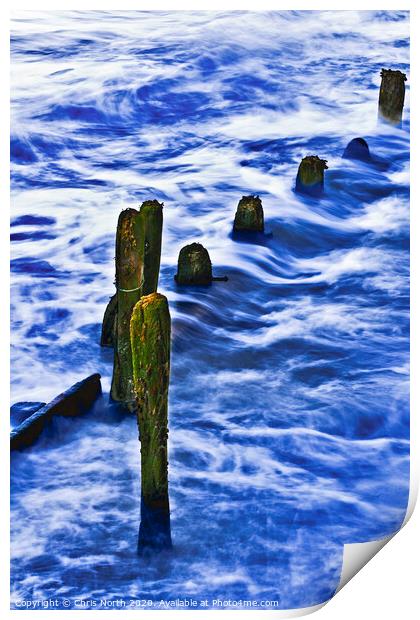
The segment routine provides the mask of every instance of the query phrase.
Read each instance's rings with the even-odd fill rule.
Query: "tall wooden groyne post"
[[[396,125],[400,125],[402,121],[402,117],[405,95],[405,82],[407,79],[405,74],[398,70],[381,69],[381,83],[379,95],[379,117],[389,123]]]
[[[121,212],[118,222],[116,240],[116,303],[111,300],[109,305],[113,304],[115,314],[113,327],[114,359],[114,365],[111,390],[111,398],[124,403],[130,408],[134,407],[133,374],[130,335],[130,321],[132,312],[135,305],[143,295],[148,294],[157,290],[161,251],[162,221],[162,205],[157,200],[143,202],[139,212],[135,209],[127,209]],[[108,326],[112,321],[111,314],[112,307],[106,315]],[[103,339],[111,338],[103,334]]]
[[[167,448],[168,426],[168,395],[170,368],[170,339],[171,323],[167,299],[159,293],[153,293],[141,298],[135,306],[132,313],[130,328],[133,374],[139,435],[141,443],[141,520],[139,532],[138,549],[140,553],[147,548],[171,548],[170,515],[168,489],[168,455]]]

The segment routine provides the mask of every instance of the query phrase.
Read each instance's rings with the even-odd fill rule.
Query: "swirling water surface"
[[[34,447],[12,455],[12,600],[66,597],[73,608],[86,599],[174,599],[178,597],[229,600],[277,601],[279,608],[303,607],[328,600],[339,582],[343,543],[376,539],[397,530],[405,515],[409,476],[408,415],[408,254],[409,80],[402,128],[377,124],[377,101],[381,67],[409,70],[408,12],[65,12],[16,12],[12,28],[12,401],[46,401],[89,373],[101,371],[104,393],[88,416],[56,422]],[[147,559],[136,557],[140,483],[138,434],[134,418],[108,402],[113,352],[99,348],[102,314],[113,289],[115,228],[119,212],[152,197],[164,202],[164,236],[159,290],[169,298],[173,326],[169,448],[173,551]],[[192,241],[202,242],[211,254],[215,275],[228,275],[229,281],[192,289],[176,286],[173,280],[179,248]],[[269,236],[257,243],[234,241],[230,231],[238,199],[253,192],[262,198]],[[300,196],[292,191],[298,163],[308,153],[328,159],[325,196],[320,201]],[[364,136],[378,162],[374,165],[340,158],[349,139]]]

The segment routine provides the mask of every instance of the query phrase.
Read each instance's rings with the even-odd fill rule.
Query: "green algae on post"
[[[243,196],[238,204],[235,216],[233,228],[234,231],[243,231],[264,232],[264,217],[261,199],[257,196],[249,195],[251,196]]]
[[[305,156],[302,160],[299,166],[296,181],[296,186],[295,188],[297,192],[317,197],[322,195],[324,187],[324,170],[328,169],[327,160],[321,159],[317,156]]]
[[[171,322],[167,298],[157,292],[142,297],[133,310],[130,325],[131,346],[133,365],[133,374],[139,436],[141,443],[141,519],[138,544],[139,552],[148,547],[157,548],[167,548],[171,546],[170,518],[168,487],[168,461],[167,448],[168,426],[168,394],[170,371],[170,342]]]
[[[111,397],[115,400],[125,403],[131,409],[134,402],[131,347],[130,340],[130,321],[133,308],[144,292],[151,293],[157,289],[160,262],[162,225],[162,205],[156,201],[145,201],[139,211],[132,209],[125,209],[120,215],[117,228],[116,247],[116,273],[117,305],[114,352],[114,366],[111,390]]]
[[[213,278],[212,273],[212,266],[208,250],[198,243],[193,243],[182,248],[179,254],[178,263],[178,270],[175,279],[178,284],[189,284],[206,285],[211,283]]]
[[[384,120],[394,125],[401,125],[405,94],[405,82],[407,78],[405,74],[398,70],[381,69],[381,83],[379,95],[379,117]]]
[[[140,213],[135,209],[129,208],[121,212],[118,221],[116,240],[116,271],[117,305],[114,356],[114,365],[111,389],[111,396],[114,400],[129,403],[134,400],[134,395],[132,383],[132,363],[129,327],[132,310],[141,296],[141,287],[143,274],[142,245],[144,237],[141,222]]]
[[[115,293],[110,299],[105,310],[102,325],[100,345],[104,347],[114,347],[114,325],[115,319],[117,312],[117,294]]]

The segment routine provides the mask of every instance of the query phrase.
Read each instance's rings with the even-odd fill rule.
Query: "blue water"
[[[82,12],[15,12],[12,30],[12,401],[46,401],[92,372],[101,372],[104,394],[87,417],[58,420],[33,448],[12,455],[12,607],[19,600],[66,598],[72,608],[80,608],[80,600],[165,600],[185,597],[227,601],[275,601],[280,609],[313,605],[329,599],[339,582],[343,543],[373,540],[394,532],[404,519],[409,487],[408,369],[409,169],[409,74],[402,127],[396,128],[376,123],[381,67],[409,70],[408,12]],[[164,202],[164,236],[159,290],[169,298],[173,326],[169,448],[173,551],[148,560],[136,556],[140,490],[139,446],[135,419],[108,401],[113,352],[99,348],[102,314],[113,289],[115,228],[120,210],[154,198]],[[180,288],[173,282],[179,248],[196,240],[209,249],[215,274],[230,277],[207,288]],[[240,196],[252,193],[262,197],[268,236],[257,244],[231,239],[232,221]],[[292,191],[300,158],[311,153],[328,160],[323,199],[304,198]],[[340,158],[346,143],[357,136],[366,139],[380,166]]]

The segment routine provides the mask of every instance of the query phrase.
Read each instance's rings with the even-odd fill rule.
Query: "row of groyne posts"
[[[141,516],[137,550],[171,548],[170,510],[168,488],[168,394],[170,371],[171,322],[167,298],[157,292],[161,255],[163,212],[163,205],[156,200],[147,200],[139,209],[127,208],[120,213],[116,232],[115,277],[116,291],[107,305],[102,323],[101,346],[114,348],[114,360],[111,390],[111,398],[136,414],[141,446]],[[200,243],[191,243],[180,250],[175,278],[178,285],[208,285],[215,280],[228,280],[213,277],[211,260],[206,249]],[[406,76],[399,71],[382,69],[382,80],[379,97],[379,114],[382,119],[398,126],[402,119]],[[259,196],[243,196],[237,207],[233,227],[234,232],[254,234],[264,233],[264,217],[262,204]],[[311,154],[300,162],[296,180],[296,191],[313,196],[323,195],[325,160]],[[357,138],[347,145],[348,156],[364,160],[368,147],[363,139]],[[24,422],[26,430],[26,445],[17,431],[14,436],[14,448],[28,445],[28,429],[31,425],[30,418]],[[97,392],[95,380],[88,379],[92,395]]]

